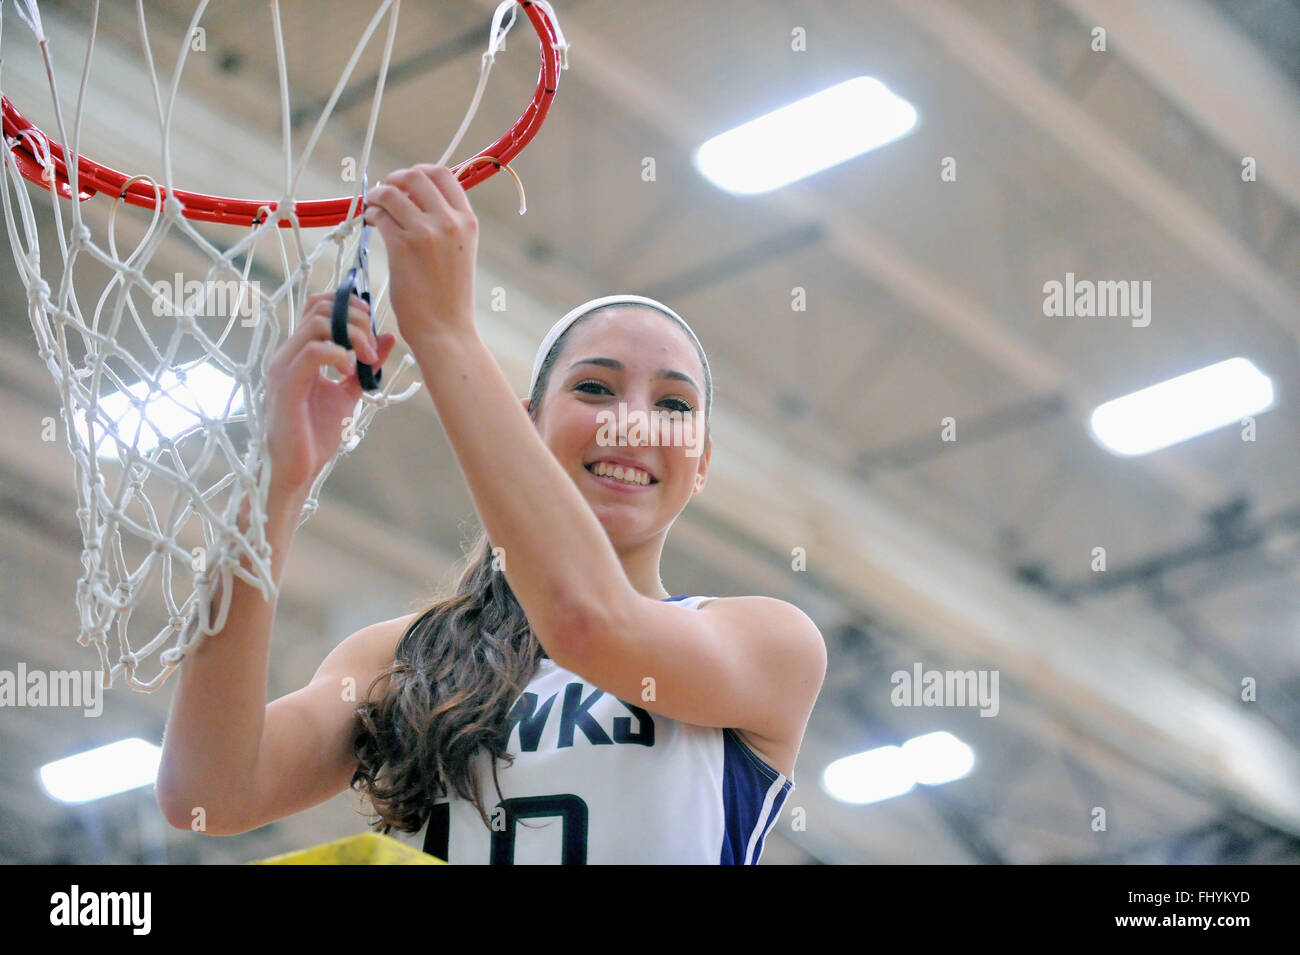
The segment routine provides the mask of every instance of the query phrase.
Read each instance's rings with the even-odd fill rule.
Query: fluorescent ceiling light
[[[969,746],[948,732],[940,731],[913,738],[902,745],[901,751],[916,781],[923,784],[936,785],[950,782],[968,775],[975,762],[974,752]]]
[[[873,77],[861,76],[836,85],[750,121],[710,139],[696,150],[692,159],[701,173],[718,187],[735,194],[747,195],[769,191],[840,163],[901,137],[916,125],[917,111]]]
[[[961,778],[970,772],[975,762],[973,749],[948,732],[939,731],[916,737],[899,746],[886,746],[834,760],[823,773],[822,786],[830,795],[841,802],[863,804],[880,801],[910,792],[916,784],[937,785]]]
[[[139,738],[130,738],[53,762],[41,767],[38,774],[45,791],[56,800],[67,803],[84,803],[150,784],[155,781],[161,754],[160,748]]]
[[[1104,403],[1094,410],[1090,423],[1093,436],[1105,447],[1117,455],[1134,456],[1161,449],[1235,422],[1270,408],[1274,397],[1273,382],[1246,358],[1236,357],[1171,379]]]
[[[915,786],[915,780],[899,746],[886,746],[834,760],[824,771],[822,783],[827,792],[837,800],[848,803],[863,804],[884,800],[907,793]]]
[[[173,441],[201,424],[200,411],[209,419],[220,419],[243,411],[243,394],[231,377],[212,364],[203,363],[186,370],[184,385],[174,370],[165,370],[158,380],[164,390],[150,394],[149,382],[141,381],[129,386],[126,392],[114,391],[99,397],[100,414],[95,419],[97,457],[103,459],[117,459],[117,443],[129,448],[135,443],[140,454],[147,454],[158,446],[160,434]],[[79,412],[75,426],[83,446],[90,446],[85,412]],[[112,432],[105,426],[104,417],[113,422]]]

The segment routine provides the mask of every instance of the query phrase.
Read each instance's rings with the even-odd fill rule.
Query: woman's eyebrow
[[[615,359],[606,357],[591,357],[573,362],[569,367],[570,370],[579,365],[592,364],[620,372],[624,370],[624,364]],[[656,372],[656,377],[660,378],[684,381],[699,391],[699,386],[688,374],[672,369],[661,369]]]

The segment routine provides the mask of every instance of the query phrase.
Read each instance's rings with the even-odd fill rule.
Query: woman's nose
[[[653,411],[648,394],[630,394],[625,398],[626,414],[619,417],[620,443],[626,446],[649,445],[649,432],[653,426],[652,413]]]

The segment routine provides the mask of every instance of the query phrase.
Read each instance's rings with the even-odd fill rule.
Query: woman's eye
[[[579,382],[574,386],[574,390],[593,395],[613,394],[609,387],[602,382],[592,379]],[[667,405],[669,410],[684,414],[690,413],[694,410],[690,403],[681,398],[671,397],[661,400],[660,405]]]

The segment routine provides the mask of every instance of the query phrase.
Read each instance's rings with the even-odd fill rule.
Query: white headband
[[[670,308],[657,300],[634,294],[621,293],[597,298],[576,307],[553,325],[544,338],[537,352],[533,366],[529,388],[529,395],[535,389],[542,365],[557,340],[573,323],[586,314],[601,307],[617,304],[634,304],[652,307],[675,319],[690,336],[698,350],[707,373],[708,370],[707,359],[696,335],[683,318]]]

